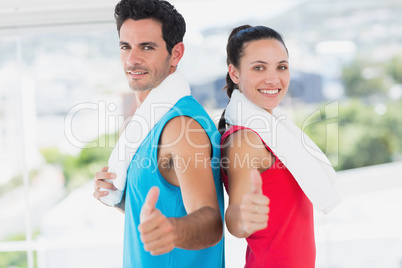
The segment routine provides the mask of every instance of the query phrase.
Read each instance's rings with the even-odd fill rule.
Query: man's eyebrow
[[[158,44],[153,42],[143,42],[137,45],[142,47],[146,46],[158,47]],[[130,44],[129,43],[124,41],[120,41],[119,44],[121,46],[130,46]]]
[[[158,47],[158,45],[156,43],[152,42],[145,42],[138,44],[141,46],[149,46]]]

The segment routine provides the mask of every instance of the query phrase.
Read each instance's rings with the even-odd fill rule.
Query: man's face
[[[151,19],[134,20],[128,19],[122,25],[120,29],[120,54],[121,62],[125,72],[130,88],[135,91],[145,91],[150,90],[156,87],[169,75],[172,66],[171,57],[166,48],[166,44],[162,36],[162,28],[161,24]]]

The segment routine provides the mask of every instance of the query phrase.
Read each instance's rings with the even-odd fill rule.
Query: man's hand
[[[158,210],[155,206],[158,200],[159,196],[159,188],[153,186],[149,191],[146,198],[140,214],[140,224],[138,228],[139,229],[141,241],[144,243],[144,249],[149,252],[153,255],[158,255],[162,254],[167,253],[173,250],[175,246],[174,241],[174,236],[173,232],[174,230],[172,222]]]
[[[251,191],[243,196],[242,202],[240,206],[240,210],[242,222],[242,229],[247,233],[251,235],[255,232],[266,228],[268,224],[269,204],[269,198],[262,193],[262,180],[261,176],[257,170],[252,170],[251,173],[252,187]]]
[[[104,180],[112,180],[116,178],[116,174],[107,172],[108,171],[108,167],[103,167],[100,171],[95,174],[94,181],[94,191],[93,196],[99,200],[100,200],[101,197],[108,195],[108,191],[100,191],[101,188],[106,189],[112,190],[114,191],[118,189],[111,183]]]

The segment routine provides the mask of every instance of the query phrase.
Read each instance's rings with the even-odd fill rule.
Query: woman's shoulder
[[[232,142],[247,142],[247,144],[253,144],[257,145],[261,144],[262,145],[263,143],[260,137],[256,132],[249,128],[240,128],[242,129],[238,129],[230,135],[228,137],[231,141]]]
[[[240,160],[241,164],[245,161],[249,164],[253,165],[253,168],[258,169],[260,173],[271,167],[274,162],[275,162],[275,158],[272,154],[266,147],[259,135],[251,129],[245,128],[235,132],[231,134],[223,145],[222,157],[234,160]]]
[[[248,128],[242,128],[230,134],[225,140],[224,144],[221,144],[225,147],[230,151],[239,153],[240,152],[246,153],[255,154],[262,150],[266,151],[265,145],[258,134],[252,130]]]

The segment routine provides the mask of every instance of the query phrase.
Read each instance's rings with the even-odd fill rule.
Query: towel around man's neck
[[[263,140],[288,169],[292,174],[306,195],[316,208],[326,214],[340,203],[340,198],[333,185],[336,179],[336,173],[327,157],[325,155],[312,140],[282,113],[278,108],[275,108],[272,115],[262,108],[254,104],[248,99],[238,90],[234,90],[229,103],[226,109],[225,116],[226,123],[233,125],[237,125],[249,128],[257,132]]]
[[[118,141],[110,156],[108,163],[109,168],[108,172],[115,172],[118,178],[108,181],[113,183],[117,190],[113,191],[105,189],[101,189],[110,193],[100,199],[101,201],[108,205],[114,206],[121,201],[124,190],[126,184],[127,170],[133,157],[145,138],[152,129],[167,112],[182,98],[191,94],[190,87],[188,83],[177,70],[171,74],[157,87],[151,90],[149,94],[139,108],[135,112]]]

